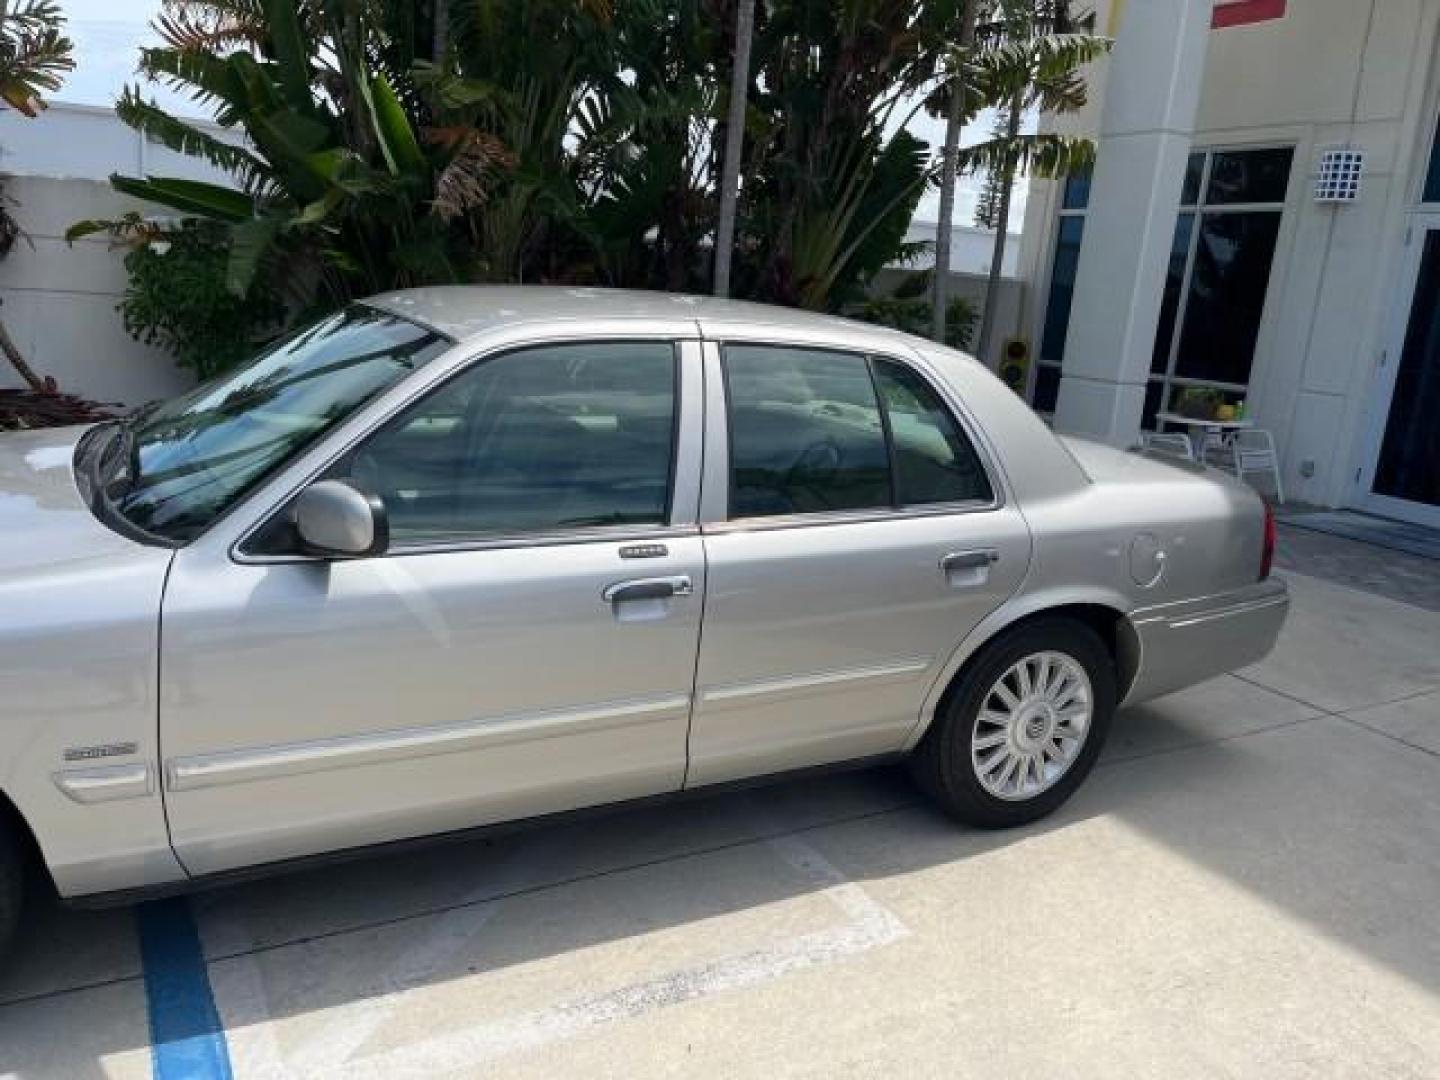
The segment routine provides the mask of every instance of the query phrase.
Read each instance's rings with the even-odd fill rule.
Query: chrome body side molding
[[[153,774],[149,763],[132,764],[66,769],[53,774],[54,783],[69,799],[82,804],[91,804],[143,797],[154,794]]]
[[[677,695],[639,701],[609,703],[580,708],[486,718],[449,725],[394,730],[372,735],[345,737],[178,758],[166,763],[166,788],[172,791],[184,791],[278,777],[470,750],[520,741],[535,740],[665,721],[689,710],[690,697]]]

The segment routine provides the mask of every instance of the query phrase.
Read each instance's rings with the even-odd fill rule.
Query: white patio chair
[[[1142,432],[1142,445],[1147,450],[1153,450],[1178,456],[1182,456],[1189,460],[1195,460],[1194,448],[1188,435],[1181,433],[1151,432]]]
[[[1283,505],[1285,501],[1278,455],[1271,433],[1267,429],[1249,428],[1236,431],[1229,439],[1234,474],[1243,480],[1247,474],[1268,473],[1272,476],[1278,503]]]
[[[1227,464],[1233,462],[1233,454],[1227,438],[1222,432],[1215,430],[1205,430],[1200,437],[1201,444],[1197,449],[1197,460],[1212,464]]]

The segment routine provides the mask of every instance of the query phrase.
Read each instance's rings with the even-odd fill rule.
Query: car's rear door
[[[284,526],[265,524],[231,549],[203,539],[177,554],[164,601],[161,668],[166,804],[175,850],[189,872],[197,874],[668,791],[681,786],[705,576],[696,520],[701,406],[699,345],[651,336],[529,344],[486,357],[454,375],[331,461],[325,474],[350,477],[381,493],[389,511],[391,550],[381,558],[326,562],[285,553]]]
[[[705,624],[699,662],[687,786],[899,750],[916,726],[928,690],[965,634],[1016,590],[1030,562],[1030,533],[971,425],[914,357],[892,350],[768,339],[762,329],[720,327],[706,344],[707,432],[702,518],[708,567]]]

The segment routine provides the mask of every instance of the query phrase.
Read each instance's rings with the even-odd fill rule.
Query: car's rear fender
[[[1140,650],[1134,628],[1125,614],[1131,603],[1123,594],[1089,585],[1057,586],[1019,593],[975,626],[954,650],[935,678],[927,692],[918,721],[907,737],[903,748],[908,751],[916,745],[929,727],[949,691],[959,680],[967,663],[988,643],[1002,633],[1041,616],[1061,616],[1073,618],[1095,627],[1111,650],[1116,662],[1118,692],[1122,696],[1128,691],[1138,668]]]

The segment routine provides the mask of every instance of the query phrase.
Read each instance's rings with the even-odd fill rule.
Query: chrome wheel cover
[[[1046,651],[1028,655],[1007,669],[987,692],[971,735],[971,761],[977,779],[986,792],[1005,801],[1024,801],[1042,794],[1061,779],[1080,755],[1090,732],[1093,706],[1092,685],[1081,663],[1061,652]]]

